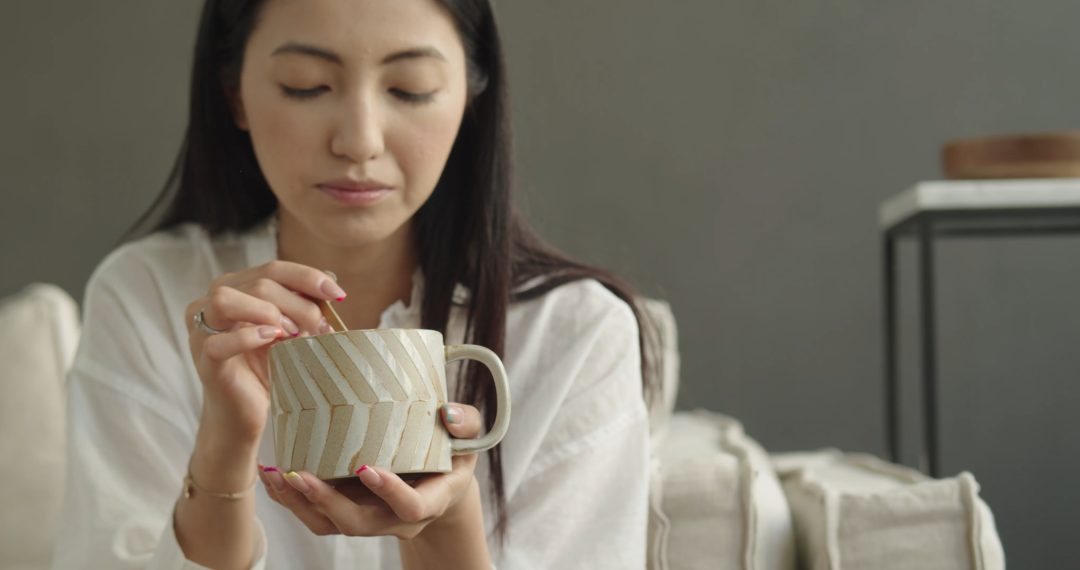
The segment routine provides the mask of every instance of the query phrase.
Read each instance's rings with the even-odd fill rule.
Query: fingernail
[[[258,332],[261,338],[266,339],[270,339],[275,338],[280,335],[281,330],[275,327],[267,326],[263,326],[258,328]]]
[[[294,488],[302,493],[306,494],[310,492],[311,488],[308,484],[299,474],[294,471],[291,471],[285,474],[284,479]]]
[[[297,324],[293,320],[288,317],[283,315],[281,320],[283,328],[292,336],[297,336],[300,330]]]
[[[376,471],[365,464],[360,467],[356,472],[356,474],[363,483],[370,488],[374,488],[379,487],[382,483],[382,478]]]
[[[324,316],[320,321],[319,328],[319,332],[322,334],[326,334],[334,332],[332,326],[331,328]]]
[[[285,490],[286,484],[279,470],[275,467],[264,467],[262,471],[269,481],[271,486],[277,491]]]
[[[333,271],[329,270],[325,270],[323,271],[332,278],[334,282],[339,281],[336,275]],[[339,302],[344,301],[345,297],[344,291],[340,296],[335,297],[335,300]]]
[[[459,406],[448,404],[444,404],[445,420],[447,424],[458,424],[462,422],[463,414]]]
[[[341,300],[346,296],[346,292],[332,280],[328,279],[324,279],[320,288],[323,293],[329,297],[334,299]]]

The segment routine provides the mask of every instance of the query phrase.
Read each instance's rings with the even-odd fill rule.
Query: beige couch
[[[1002,569],[1005,560],[990,511],[978,496],[978,485],[970,474],[933,481],[913,471],[868,457],[830,450],[801,454],[768,455],[732,418],[704,410],[673,412],[679,377],[677,330],[668,304],[650,300],[647,311],[659,325],[658,347],[666,355],[662,396],[651,407],[653,457],[648,544],[650,570],[709,569],[775,570],[799,568],[838,570],[864,568]],[[19,463],[3,463],[0,508],[0,569],[47,569],[60,508],[64,454],[64,379],[79,337],[79,316],[76,303],[59,287],[36,283],[0,302],[0,333],[9,336],[0,346],[5,397],[0,399],[0,457],[20,457]]]

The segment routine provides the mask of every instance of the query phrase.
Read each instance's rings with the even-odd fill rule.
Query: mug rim
[[[370,333],[384,331],[394,332],[397,331],[414,331],[421,334],[425,333],[437,335],[441,344],[445,345],[445,337],[440,331],[432,329],[401,327],[391,327],[387,328],[361,329],[352,329],[344,331],[337,331],[304,337],[300,336],[284,339],[277,342],[270,346],[271,352],[278,346],[288,343],[329,337],[351,333]]]

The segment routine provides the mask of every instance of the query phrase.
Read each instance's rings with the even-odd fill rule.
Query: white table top
[[[919,212],[930,210],[979,210],[1070,207],[1080,207],[1080,178],[1060,179],[985,180],[967,181],[923,181],[883,202],[879,209],[879,223],[881,227],[888,228]]]

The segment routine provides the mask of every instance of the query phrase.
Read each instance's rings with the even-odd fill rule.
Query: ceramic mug
[[[272,423],[277,467],[285,471],[305,470],[322,479],[351,477],[364,464],[380,467],[399,474],[416,473],[445,473],[451,471],[451,455],[484,451],[500,443],[510,423],[509,384],[503,363],[493,351],[477,345],[444,345],[440,331],[418,329],[378,329],[339,332],[284,340],[272,346],[269,353]],[[445,364],[460,359],[475,359],[489,368],[496,386],[496,418],[489,431],[478,439],[452,439],[441,420],[438,409],[447,401]]]

